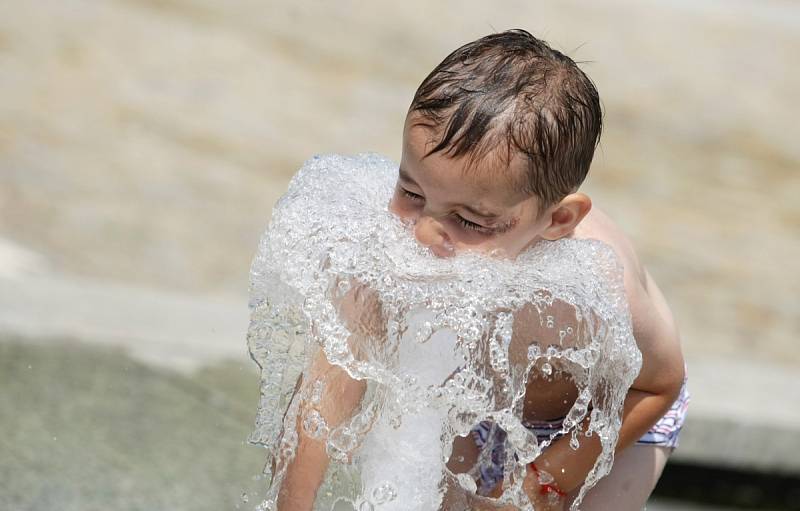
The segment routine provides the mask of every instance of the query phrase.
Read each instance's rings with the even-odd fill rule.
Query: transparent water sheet
[[[577,509],[584,493],[610,470],[619,429],[623,400],[641,365],[622,284],[622,270],[612,249],[600,241],[568,239],[539,243],[511,261],[470,253],[442,260],[417,243],[407,226],[387,210],[397,173],[396,164],[374,153],[350,157],[335,155],[316,156],[303,165],[276,206],[251,267],[249,350],[261,369],[261,398],[251,442],[265,446],[271,455],[265,470],[272,480],[261,509],[276,509],[277,498],[301,441],[323,442],[330,460],[313,509],[435,510],[452,501],[532,507],[521,487],[526,468],[557,436],[568,435],[577,443],[585,433],[599,435],[603,448],[571,509]],[[481,458],[465,473],[455,473],[448,463],[456,436],[469,436],[472,428],[488,419],[506,432],[502,495],[492,499],[476,496]],[[568,382],[562,427],[540,443],[523,420],[537,415],[525,400],[558,382]],[[356,381],[362,397],[348,404],[343,389]]]

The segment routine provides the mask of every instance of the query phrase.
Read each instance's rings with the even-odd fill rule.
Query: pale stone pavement
[[[245,346],[247,269],[274,203],[301,162],[315,153],[376,151],[398,159],[400,126],[415,86],[454,46],[495,30],[524,27],[578,60],[597,84],[605,111],[604,135],[585,190],[626,230],[672,305],[681,330],[693,394],[688,423],[675,459],[795,474],[800,473],[800,363],[798,307],[800,244],[800,151],[796,127],[800,73],[794,63],[800,51],[800,5],[782,0],[636,0],[519,2],[292,2],[252,0],[47,0],[32,2],[0,2],[9,15],[0,17],[0,334],[36,346],[66,346],[70,339],[98,347],[120,347],[149,367],[188,377],[225,359],[252,368]],[[657,511],[694,508],[664,501],[647,507]],[[0,478],[17,469],[0,461]],[[0,427],[14,415],[0,408]],[[78,396],[62,396],[68,404],[83,405]],[[67,496],[53,494],[66,510]]]
[[[124,348],[131,356],[151,364],[188,373],[201,367],[225,360],[250,364],[245,343],[248,314],[246,300],[233,298],[207,297],[44,274],[0,280],[0,332],[35,341],[50,342],[54,339],[69,339]],[[738,359],[696,359],[688,361],[692,399],[686,427],[674,459],[705,464],[799,474],[800,468],[800,395],[796,392],[765,392],[764,389],[800,389],[800,374],[780,366],[751,363]]]

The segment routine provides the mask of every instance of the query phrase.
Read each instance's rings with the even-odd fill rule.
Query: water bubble
[[[552,374],[553,369],[550,363],[544,363],[541,368],[541,370],[544,374],[548,376]]]
[[[327,434],[328,428],[327,423],[317,410],[311,410],[306,416],[303,421],[303,427],[306,433],[312,438],[318,439]]]
[[[255,511],[275,511],[276,505],[274,500],[266,500],[261,502],[257,507],[256,505]]]
[[[545,485],[548,484],[552,484],[555,480],[553,476],[548,472],[542,469],[538,469],[537,476],[539,484]]]
[[[396,488],[390,482],[385,482],[372,490],[372,501],[377,505],[383,504],[391,501],[395,499],[397,495]]]
[[[433,333],[434,329],[432,323],[428,321],[423,323],[421,328],[417,331],[416,338],[416,342],[421,343],[428,341]]]
[[[561,499],[558,493],[552,492],[548,492],[547,497],[546,497],[549,505],[552,506],[556,506],[560,504]]]
[[[477,490],[477,484],[473,478],[468,474],[464,473],[456,474],[456,478],[461,487],[465,489],[469,493],[475,493]]]
[[[318,379],[314,384],[311,396],[311,404],[319,404],[322,398],[324,390],[324,382]]]
[[[249,498],[247,493],[245,492],[243,492],[240,497],[240,501],[245,504],[249,502]]]

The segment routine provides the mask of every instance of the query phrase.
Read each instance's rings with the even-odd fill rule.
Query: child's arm
[[[304,419],[312,409],[307,403],[301,403],[295,427],[298,435],[298,442],[295,455],[289,464],[279,492],[277,511],[304,511],[313,509],[317,491],[323,480],[329,464],[325,438],[314,438],[307,435],[302,425]],[[360,403],[366,389],[366,381],[354,379],[341,367],[329,363],[322,349],[319,349],[307,373],[308,385],[313,385],[315,381],[323,381],[325,386],[319,402],[313,405],[325,421],[330,431],[350,418]],[[356,354],[359,350],[359,343],[369,337],[384,335],[380,304],[374,294],[361,287],[355,287],[343,297],[338,309],[352,335],[349,340],[351,350]]]
[[[670,311],[660,291],[646,271],[642,271],[641,276],[633,271],[629,272],[626,265],[625,286],[633,323],[633,333],[642,355],[643,364],[640,372],[630,389],[624,402],[623,419],[616,448],[617,452],[631,445],[649,430],[668,410],[679,394],[684,376],[684,364],[678,334]],[[582,485],[601,451],[601,446],[596,434],[591,437],[581,436],[579,449],[573,450],[569,445],[569,437],[564,437],[553,443],[536,461],[537,468],[547,471],[554,477],[557,485],[563,492],[569,492]],[[536,475],[530,472],[524,483],[529,494],[538,494],[539,490]]]
[[[324,437],[319,439],[308,436],[301,425],[309,409],[301,404],[301,410],[297,417],[296,430],[298,434],[298,442],[295,455],[288,467],[279,493],[278,504],[278,511],[290,511],[312,510],[317,491],[328,468],[329,460],[326,450],[326,441]],[[326,383],[326,388],[316,408],[331,430],[349,418],[362,399],[366,386],[365,382],[351,378],[344,369],[330,364],[320,349],[309,372],[313,376],[311,382],[321,377]]]

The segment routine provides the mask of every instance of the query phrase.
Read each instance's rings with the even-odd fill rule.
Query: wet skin
[[[388,208],[408,224],[418,241],[440,257],[450,257],[462,251],[474,250],[496,257],[514,258],[525,249],[538,242],[563,238],[596,239],[611,245],[624,269],[624,283],[633,322],[634,336],[643,356],[642,370],[629,391],[630,408],[636,408],[636,419],[620,432],[620,444],[632,442],[665,411],[677,395],[683,376],[683,360],[672,314],[658,287],[638,259],[631,243],[610,218],[593,206],[586,194],[573,192],[554,205],[541,209],[537,197],[523,195],[515,184],[524,168],[523,160],[492,153],[476,164],[463,158],[454,159],[440,153],[426,155],[436,138],[431,129],[419,124],[412,114],[406,121],[401,162],[396,187]],[[574,383],[555,370],[549,377],[530,377],[525,396],[523,419],[547,420],[561,418],[568,412],[577,395]],[[538,315],[524,309],[515,315],[514,336],[509,356],[511,362],[523,363],[528,344],[535,338],[546,339]],[[478,452],[471,438],[458,437],[448,467],[455,473],[466,472],[474,465]],[[572,476],[558,482],[573,487],[578,483],[574,476],[586,470],[596,453],[574,464]],[[554,456],[561,461],[565,455],[562,447]],[[541,375],[540,368],[533,368],[532,376]]]

